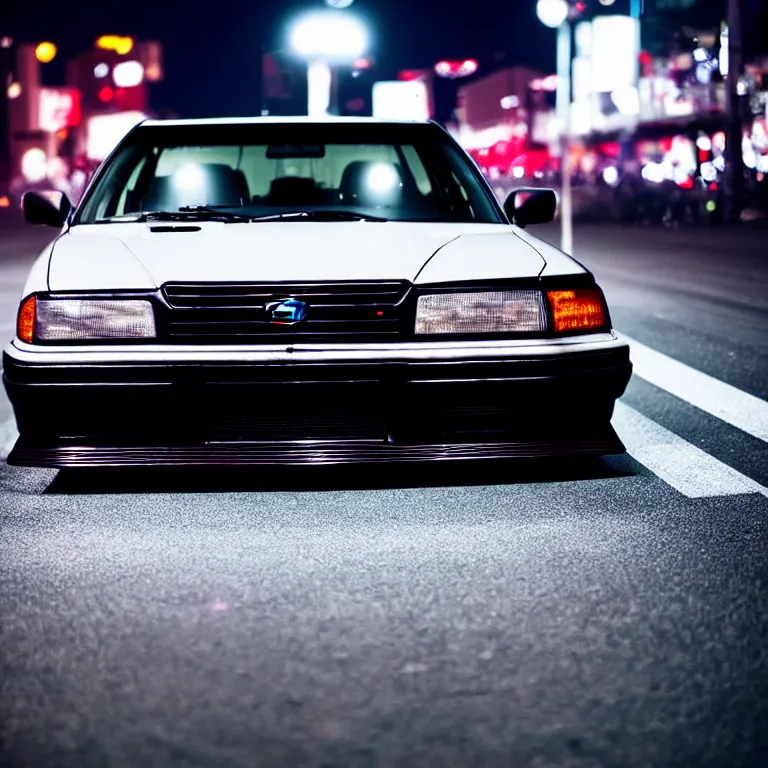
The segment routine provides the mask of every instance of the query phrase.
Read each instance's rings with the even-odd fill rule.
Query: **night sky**
[[[163,42],[166,80],[152,88],[153,107],[172,111],[183,117],[259,114],[260,52],[282,48],[287,22],[303,9],[324,7],[322,1],[272,0],[215,0],[188,2],[89,0],[23,2],[19,0],[1,0],[0,32],[25,41],[52,40],[59,48],[58,59],[44,67],[44,78],[51,84],[63,81],[63,59],[89,48],[100,34],[124,34]],[[351,9],[365,17],[372,29],[376,79],[391,79],[400,68],[430,67],[441,58],[476,57],[486,73],[505,63],[525,63],[549,70],[554,67],[555,35],[536,20],[534,0],[396,0],[356,0]]]

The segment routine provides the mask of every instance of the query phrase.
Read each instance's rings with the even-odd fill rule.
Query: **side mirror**
[[[48,192],[40,192],[30,191],[23,194],[21,204],[22,210],[25,218],[29,223],[57,227],[63,227],[72,209],[72,204],[66,194],[54,191]]]
[[[511,191],[504,203],[504,210],[510,222],[522,228],[532,224],[548,223],[554,220],[557,207],[557,200],[555,192],[551,189],[531,188],[521,188]]]

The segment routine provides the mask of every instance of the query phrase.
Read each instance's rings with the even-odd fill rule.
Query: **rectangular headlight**
[[[156,336],[155,320],[151,302],[144,300],[113,300],[75,299],[47,300],[38,299],[36,304],[35,335],[38,339],[45,341],[152,338]]]
[[[533,290],[515,290],[511,291],[436,294],[420,296],[418,300],[415,328],[415,334],[512,333],[545,331],[547,326],[547,314],[542,292]]]

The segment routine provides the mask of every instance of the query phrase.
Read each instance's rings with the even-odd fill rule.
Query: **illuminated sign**
[[[89,159],[100,161],[104,160],[131,129],[147,117],[143,112],[137,111],[92,116],[88,121],[87,146],[87,154]]]
[[[627,16],[597,16],[592,23],[592,90],[597,93],[610,92],[629,87],[637,87],[639,47],[640,38],[638,20]]]
[[[373,117],[386,119],[427,121],[430,117],[428,85],[422,81],[385,81],[375,83],[373,87]]]
[[[80,92],[76,89],[70,88],[41,88],[39,91],[38,114],[39,128],[44,131],[56,132],[64,128],[80,125],[81,117]]]

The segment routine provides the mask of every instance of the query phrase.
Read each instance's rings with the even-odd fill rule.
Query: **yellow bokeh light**
[[[123,37],[125,38],[121,38],[116,48],[116,52],[121,55],[124,55],[128,53],[132,50],[134,44],[132,38],[128,37]]]
[[[52,42],[41,42],[36,48],[35,53],[37,60],[42,63],[48,63],[55,58],[57,52],[57,48]]]
[[[97,39],[96,46],[101,49],[114,51],[120,55],[124,55],[130,52],[133,48],[134,42],[133,38],[114,35],[103,35]]]

